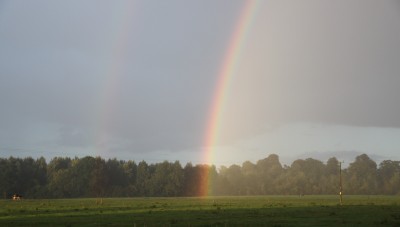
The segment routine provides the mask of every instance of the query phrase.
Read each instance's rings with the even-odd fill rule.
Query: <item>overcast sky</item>
[[[138,161],[159,162],[164,160],[199,163],[203,158],[208,119],[217,81],[229,44],[245,5],[245,0],[210,0],[192,1],[180,0],[158,1],[60,1],[52,0],[44,1],[0,0],[0,156],[39,157],[99,155],[106,158],[130,159]],[[241,164],[244,160],[256,161],[274,153],[282,157],[297,157],[305,153],[320,152],[360,152],[392,159],[400,159],[400,2],[387,0],[289,1],[273,1],[263,0],[258,2],[252,15],[231,82],[227,90],[223,121],[213,163],[218,165]]]

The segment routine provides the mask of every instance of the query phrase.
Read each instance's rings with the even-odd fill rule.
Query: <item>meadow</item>
[[[24,199],[20,201],[0,200],[0,226],[380,226],[400,226],[400,197],[392,196],[344,196],[343,205],[339,205],[339,196],[253,196],[251,197],[212,197],[200,198],[196,197],[180,198],[112,198],[98,199],[94,198],[76,199],[50,199],[32,200]]]

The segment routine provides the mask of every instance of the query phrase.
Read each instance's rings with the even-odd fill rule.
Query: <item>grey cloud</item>
[[[120,1],[116,3],[105,1],[38,1],[32,2],[6,1],[0,4],[0,132],[2,145],[26,144],[36,136],[28,135],[37,129],[56,146],[84,149],[93,146],[96,135],[107,135],[111,148],[123,152],[146,152],[158,150],[177,151],[187,149],[197,150],[202,147],[217,78],[222,66],[230,40],[243,6],[242,1],[225,2],[205,1],[194,2],[180,1],[165,2],[153,1]],[[398,1],[351,1],[300,1],[260,1],[242,48],[236,67],[236,73],[230,81],[221,128],[234,140],[261,134],[272,125],[294,122],[318,122],[332,124],[385,127],[400,127],[400,114],[398,89],[400,66],[400,14]]]

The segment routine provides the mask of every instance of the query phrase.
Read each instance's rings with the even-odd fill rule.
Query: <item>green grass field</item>
[[[338,196],[263,196],[261,197],[219,197],[197,198],[121,198],[93,199],[29,200],[14,201],[8,200],[0,200],[0,226],[311,226],[375,226],[379,225],[392,226],[400,226],[400,197],[388,196],[345,196],[343,206],[339,205]]]

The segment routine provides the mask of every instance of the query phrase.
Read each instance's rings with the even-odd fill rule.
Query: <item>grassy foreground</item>
[[[375,226],[379,225],[400,226],[400,198],[392,196],[345,196],[343,206],[338,205],[338,196],[264,196],[260,197],[219,197],[197,198],[124,198],[88,199],[30,200],[13,201],[9,200],[0,200],[0,226],[311,226]]]

